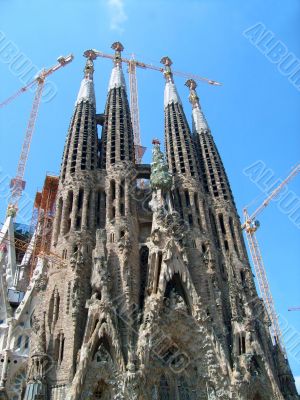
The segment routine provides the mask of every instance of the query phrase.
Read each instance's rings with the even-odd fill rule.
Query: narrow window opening
[[[197,193],[194,193],[194,203],[197,215],[199,216],[200,215],[199,204],[198,197]]]
[[[185,190],[184,195],[185,193],[185,198],[186,206],[189,207],[190,205],[190,199],[188,190]]]
[[[19,336],[17,342],[17,348],[20,348],[21,346],[22,340],[22,336]]]
[[[246,345],[245,336],[242,336],[242,347],[241,351],[242,349],[242,354],[245,354],[246,352]]]
[[[116,189],[115,182],[113,179],[111,182],[111,197],[112,201],[115,200],[116,196]]]
[[[245,286],[245,275],[244,271],[241,270],[240,273],[241,281],[243,286]]]
[[[81,210],[83,203],[83,196],[84,192],[83,189],[81,189],[79,190],[78,201],[78,211]]]
[[[224,219],[222,214],[219,214],[218,217],[219,217],[219,221],[221,229],[221,230],[224,236],[226,233],[225,225],[224,223]]]
[[[158,264],[157,273],[156,286],[156,290],[158,289],[159,283],[160,274],[161,270],[162,260],[162,252],[159,252],[158,255]]]

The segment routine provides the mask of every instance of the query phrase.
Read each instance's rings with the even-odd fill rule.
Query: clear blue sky
[[[242,173],[245,168],[260,159],[274,172],[274,177],[285,177],[299,159],[300,93],[257,48],[242,35],[243,31],[260,22],[287,46],[288,50],[300,58],[300,4],[298,0],[251,0],[247,1],[233,0],[164,1],[112,0],[55,0],[49,1],[27,0],[2,0],[0,7],[0,28],[7,41],[12,41],[37,67],[52,66],[59,55],[74,53],[75,59],[72,64],[54,74],[51,79],[58,86],[57,94],[52,101],[41,105],[26,172],[27,196],[32,199],[37,188],[41,188],[46,171],[58,172],[65,138],[81,78],[84,64],[83,50],[94,48],[111,53],[110,44],[119,39],[125,47],[125,54],[135,53],[137,59],[158,64],[163,55],[171,56],[175,69],[205,76],[225,83],[221,88],[200,84],[198,90],[202,105],[227,170],[240,214],[244,205],[248,204],[262,192]],[[260,216],[261,227],[258,235],[277,310],[300,333],[300,312],[287,313],[288,306],[300,305],[299,230],[273,203]],[[33,97],[33,93],[25,93],[0,112],[1,179],[5,175],[14,176]],[[142,143],[150,149],[152,137],[163,138],[163,77],[157,72],[140,70],[138,74]],[[103,112],[111,64],[109,60],[98,59],[95,64],[95,82],[98,112]],[[23,85],[18,76],[11,72],[10,64],[4,62],[0,51],[0,100],[4,99]],[[183,79],[179,77],[176,81],[189,121],[191,112]],[[300,344],[298,345],[298,361],[290,353],[290,360],[295,376],[300,376]],[[299,175],[288,187],[300,195]],[[4,220],[6,205],[2,197],[0,207],[0,221]],[[150,159],[149,149],[144,159],[147,163]],[[1,197],[5,190],[2,183]]]

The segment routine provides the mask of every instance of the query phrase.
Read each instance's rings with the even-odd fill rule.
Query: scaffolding
[[[58,188],[59,178],[53,175],[47,174],[44,183],[42,191],[36,193],[33,212],[32,220],[31,224],[36,233],[36,237],[34,242],[34,246],[31,259],[30,265],[31,275],[36,265],[37,257],[41,254],[46,255],[50,255],[50,248],[53,220],[55,213],[55,201]]]

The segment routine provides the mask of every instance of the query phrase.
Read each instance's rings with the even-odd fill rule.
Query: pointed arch
[[[105,333],[99,340],[93,351],[92,360],[97,362],[108,361],[109,358],[113,359],[113,354],[111,345],[107,335]]]
[[[165,291],[164,297],[169,298],[172,292],[181,297],[186,305],[189,312],[191,311],[191,307],[188,295],[184,285],[183,284],[180,276],[179,273],[174,273],[172,277],[167,283]]]

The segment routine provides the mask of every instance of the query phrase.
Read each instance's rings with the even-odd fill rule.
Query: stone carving
[[[151,186],[154,191],[158,189],[166,191],[170,190],[172,183],[172,176],[169,172],[168,167],[163,154],[160,149],[160,144],[158,140],[153,141],[154,146],[153,147],[152,154],[153,160],[151,166],[151,176],[150,180]]]
[[[95,115],[92,59],[97,56],[92,49],[86,52],[88,61],[64,153],[57,197],[57,211],[54,221],[55,232],[51,252],[64,256],[67,266],[63,271],[50,267],[48,286],[43,276],[36,283],[38,298],[36,315],[42,315],[41,306],[50,311],[56,323],[47,328],[47,343],[43,350],[38,338],[44,337],[42,323],[34,318],[30,359],[35,368],[40,368],[42,358],[37,358],[36,347],[52,355],[59,329],[64,329],[64,342],[60,341],[59,356],[45,376],[49,397],[57,400],[153,400],[157,397],[232,400],[253,399],[258,384],[265,381],[265,398],[283,400],[284,387],[280,387],[280,377],[286,383],[293,375],[274,356],[263,305],[257,315],[253,301],[257,296],[242,238],[240,224],[222,162],[202,113],[194,83],[189,80],[193,110],[194,131],[190,132],[172,76],[171,59],[164,57],[166,68],[165,113],[166,121],[165,132],[167,161],[160,149],[158,141],[154,142],[150,181],[151,190],[147,187],[150,165],[135,163],[134,156],[135,147],[121,64],[121,43],[115,43],[114,65],[104,116]],[[54,286],[61,294],[55,305],[50,302]],[[98,122],[104,124],[100,150],[97,132]],[[257,375],[257,365],[247,357],[260,355],[259,364],[263,366]],[[147,246],[149,261],[143,259],[141,250]],[[144,208],[151,193],[151,211]],[[293,393],[288,400],[299,400],[293,387]],[[237,344],[241,332],[246,343]],[[185,378],[186,386],[180,386],[181,378]],[[150,399],[153,386],[158,389]],[[246,279],[249,290],[241,284]],[[254,320],[252,330],[248,320]],[[1,262],[9,256],[2,254]],[[159,386],[163,376],[164,387]],[[246,275],[240,277],[242,268]],[[3,282],[5,295],[7,288]]]
[[[81,244],[78,244],[77,248],[73,253],[70,259],[70,265],[72,269],[75,269],[75,267],[84,263],[84,259],[81,249],[80,251]]]
[[[172,310],[179,310],[185,312],[187,312],[187,307],[183,298],[177,293],[175,289],[172,289],[171,291],[168,299],[166,299],[166,303],[168,307]]]
[[[101,343],[95,355],[94,360],[98,363],[102,362],[106,363],[107,362],[111,362],[111,357],[109,353],[105,348],[103,344]]]
[[[123,231],[123,236],[119,238],[118,243],[118,247],[120,251],[121,254],[125,257],[127,257],[132,247],[129,230],[127,226],[122,229]]]
[[[38,317],[34,314],[32,317],[32,321],[31,323],[33,332],[37,335],[40,329],[40,323]]]
[[[36,281],[35,284],[35,289],[38,291],[45,291],[46,287],[47,287],[48,279],[47,273],[42,273]]]

